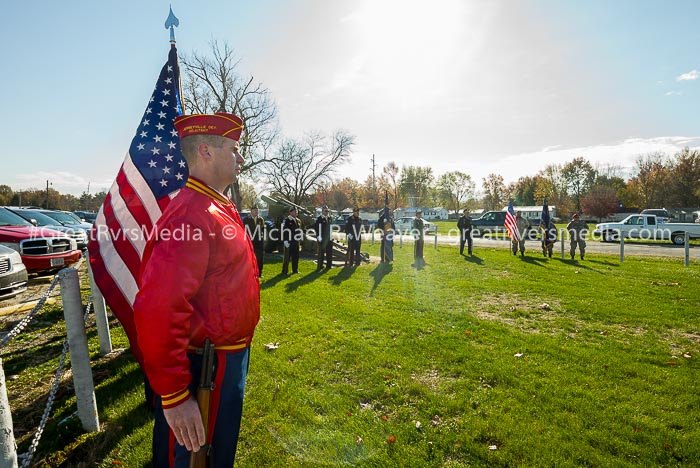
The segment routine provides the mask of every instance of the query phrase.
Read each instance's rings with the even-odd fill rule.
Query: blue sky
[[[538,171],[546,165],[584,156],[596,163],[631,167],[635,156],[652,151],[673,152],[684,146],[700,147],[700,116],[698,109],[700,57],[698,53],[700,1],[496,1],[442,0],[432,3],[391,0],[296,0],[284,2],[253,1],[172,2],[173,10],[182,23],[176,32],[180,55],[205,50],[212,39],[229,41],[241,59],[241,73],[253,75],[270,89],[279,107],[280,122],[285,136],[300,136],[304,131],[346,129],[358,136],[354,158],[342,172],[363,180],[368,175],[372,153],[380,167],[387,163],[431,165],[436,174],[456,169],[470,173],[477,183],[489,172],[502,173],[508,182]],[[0,101],[5,112],[0,115],[0,183],[22,188],[43,186],[47,178],[60,190],[80,194],[90,181],[92,191],[108,187],[123,159],[169,47],[164,23],[170,3],[127,1],[13,2],[4,6],[0,31],[0,64]]]

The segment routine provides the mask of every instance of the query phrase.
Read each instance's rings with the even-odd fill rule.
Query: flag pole
[[[170,36],[169,41],[172,49],[176,49],[176,43],[174,27],[179,27],[179,20],[174,14],[170,5],[169,9],[169,13],[165,23],[165,29],[170,31]],[[178,64],[178,90],[180,94],[181,99],[182,113],[185,114],[185,106],[182,89],[182,83],[181,76],[179,72],[179,62]]]

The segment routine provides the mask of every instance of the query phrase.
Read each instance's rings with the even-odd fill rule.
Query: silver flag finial
[[[174,28],[179,26],[179,20],[174,14],[171,7],[170,7],[168,16],[165,23],[165,28],[170,30],[170,43],[175,45],[175,39]]]

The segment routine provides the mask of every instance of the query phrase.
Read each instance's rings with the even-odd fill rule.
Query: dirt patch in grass
[[[480,319],[500,323],[511,326],[527,333],[541,333],[545,328],[548,333],[560,333],[564,328],[555,327],[554,323],[560,319],[559,315],[562,309],[561,304],[558,300],[545,299],[508,293],[498,293],[489,295],[483,295],[475,300],[470,312]]]

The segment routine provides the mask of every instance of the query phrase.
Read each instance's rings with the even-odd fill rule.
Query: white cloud
[[[666,96],[679,96],[683,95],[683,92],[681,91],[673,91],[673,90],[665,93]]]
[[[682,74],[676,78],[676,81],[690,81],[698,79],[700,77],[700,73],[696,70],[695,70],[690,71],[690,72]]]

